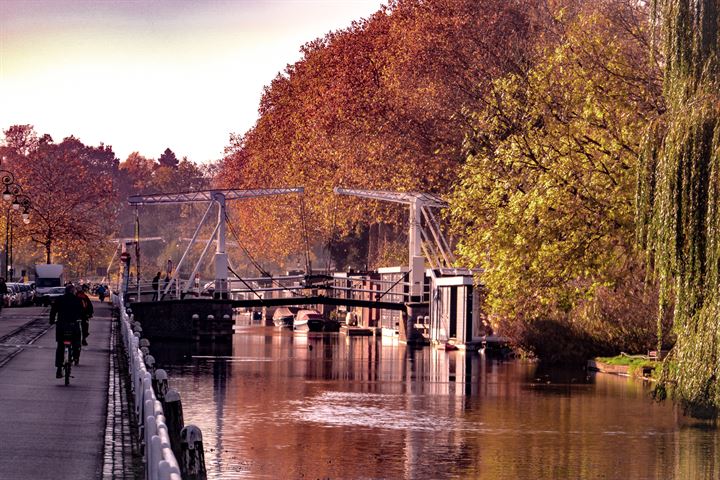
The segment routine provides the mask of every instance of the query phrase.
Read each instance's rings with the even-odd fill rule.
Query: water
[[[245,326],[237,332],[231,344],[206,350],[178,349],[161,352],[156,344],[152,352],[169,373],[171,386],[182,393],[185,421],[198,425],[203,432],[208,478],[219,479],[466,479],[720,479],[720,435],[717,430],[693,423],[667,404],[655,404],[649,397],[649,386],[640,381],[602,374],[588,376],[584,371],[540,371],[536,364],[520,361],[500,362],[476,353],[439,351],[431,348],[410,349],[394,340],[365,337],[348,338],[340,334],[303,334],[273,327]]]

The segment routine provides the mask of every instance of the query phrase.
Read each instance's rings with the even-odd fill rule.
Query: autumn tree
[[[31,222],[23,226],[19,233],[20,237],[25,236],[43,248],[45,259],[49,264],[56,257],[71,259],[76,251],[103,251],[107,238],[114,232],[117,210],[115,202],[116,195],[115,174],[117,162],[111,148],[103,145],[96,147],[87,146],[74,137],[69,137],[56,145],[48,135],[41,137],[37,143],[26,148],[18,148],[11,135],[5,140],[5,146],[13,150],[7,167],[15,172],[16,181],[22,186],[22,191],[31,201]],[[28,130],[29,138],[33,136]]]
[[[289,67],[266,88],[259,109],[260,118],[254,128],[242,136],[233,136],[220,172],[223,185],[240,187],[305,185],[306,227],[312,240],[327,241],[334,233],[349,234],[358,223],[399,222],[407,215],[399,209],[379,202],[362,202],[346,197],[338,198],[331,192],[334,186],[390,190],[447,191],[463,158],[461,154],[464,120],[460,113],[464,105],[480,102],[490,79],[525,62],[523,54],[533,31],[534,2],[451,0],[396,0],[369,18],[304,45],[302,59]],[[279,257],[301,247],[298,236],[282,232],[303,230],[296,205],[276,207],[266,201],[248,202],[239,213],[248,234],[264,252]],[[502,53],[509,48],[516,54],[510,59]]]
[[[466,142],[468,157],[451,202],[451,216],[460,238],[459,250],[465,264],[484,269],[480,279],[488,288],[488,308],[495,323],[520,346],[547,360],[584,360],[591,355],[623,349],[637,351],[654,345],[656,308],[653,290],[643,288],[644,273],[634,247],[634,191],[640,147],[640,133],[661,107],[659,68],[650,62],[649,38],[644,10],[635,3],[612,0],[594,3],[559,2],[537,48],[534,65],[526,71],[495,79],[486,108],[467,112],[473,128]]]
[[[720,34],[720,1],[659,0],[655,18],[662,24],[664,33],[664,97],[668,108],[648,129],[638,193],[639,234],[661,286],[660,301],[664,308],[673,309],[676,344],[664,364],[663,375],[657,392],[662,399],[668,390],[690,415],[702,418],[717,418],[720,406],[720,338],[718,331],[720,312]]]
[[[119,165],[120,201],[122,208],[119,218],[119,236],[124,237],[133,237],[135,230],[135,209],[130,208],[127,203],[128,196],[142,194],[171,193],[205,189],[209,187],[209,177],[203,169],[184,158],[173,166],[149,159],[135,152]],[[141,265],[141,275],[154,275],[167,258],[178,258],[182,250],[183,238],[191,235],[202,213],[199,208],[188,205],[156,205],[145,207],[139,207],[137,212],[140,222],[140,232],[143,237],[162,237],[162,241],[144,243],[141,248],[144,260]],[[166,153],[172,151],[167,148]]]

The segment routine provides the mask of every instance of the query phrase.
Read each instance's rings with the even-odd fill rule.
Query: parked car
[[[32,287],[28,284],[22,283],[12,282],[7,285],[12,285],[14,289],[16,296],[15,301],[13,306],[26,306],[31,304],[33,299],[34,293]]]
[[[15,307],[20,305],[21,299],[21,294],[18,286],[14,283],[7,283],[8,293],[4,297],[4,306],[9,307]]]
[[[43,305],[47,306],[51,304],[54,300],[61,296],[65,294],[65,287],[52,287],[46,291],[43,295],[37,296],[35,299],[35,303],[39,305]]]

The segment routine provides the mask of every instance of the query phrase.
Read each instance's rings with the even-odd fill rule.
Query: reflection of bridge
[[[264,276],[256,278],[230,278],[229,272],[234,273],[225,249],[226,201],[282,194],[303,194],[303,188],[283,188],[279,189],[227,190],[136,196],[128,198],[131,206],[158,204],[210,203],[185,252],[166,282],[161,282],[158,292],[153,292],[150,284],[127,285],[130,292],[135,292],[137,300],[188,298],[206,293],[235,307],[271,309],[278,306],[322,305],[331,307],[344,307],[359,314],[361,325],[379,328],[392,334],[402,333],[401,338],[410,341],[420,337],[420,328],[435,342],[443,344],[449,341],[462,345],[472,342],[481,336],[478,306],[478,290],[473,287],[473,271],[453,267],[455,259],[431,209],[447,206],[438,196],[421,193],[334,189],[339,194],[404,204],[409,206],[408,267],[381,268],[376,271],[357,273],[335,273],[331,275],[306,275]],[[189,277],[181,278],[184,265],[213,206],[217,206],[217,219],[213,231]],[[204,288],[199,282],[198,271],[212,241],[216,241],[215,277],[212,287],[203,292]]]

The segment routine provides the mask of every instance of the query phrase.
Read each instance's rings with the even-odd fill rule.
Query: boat
[[[510,358],[515,355],[510,345],[509,339],[496,335],[485,335],[482,340],[482,346],[481,351],[487,356],[503,358]]]
[[[328,319],[324,321],[323,330],[323,331],[328,332],[339,332],[340,330],[341,325],[339,321],[335,319]]]
[[[455,344],[453,340],[449,340],[446,342],[439,342],[436,346],[437,350],[453,351],[458,350],[459,347]]]
[[[295,316],[293,323],[294,330],[316,332],[322,332],[325,324],[325,319],[320,313],[315,310],[306,309],[304,310],[299,310]]]
[[[295,316],[300,309],[297,307],[278,307],[273,314],[273,317],[272,317],[274,325],[278,327],[286,327],[291,328],[294,324]]]

